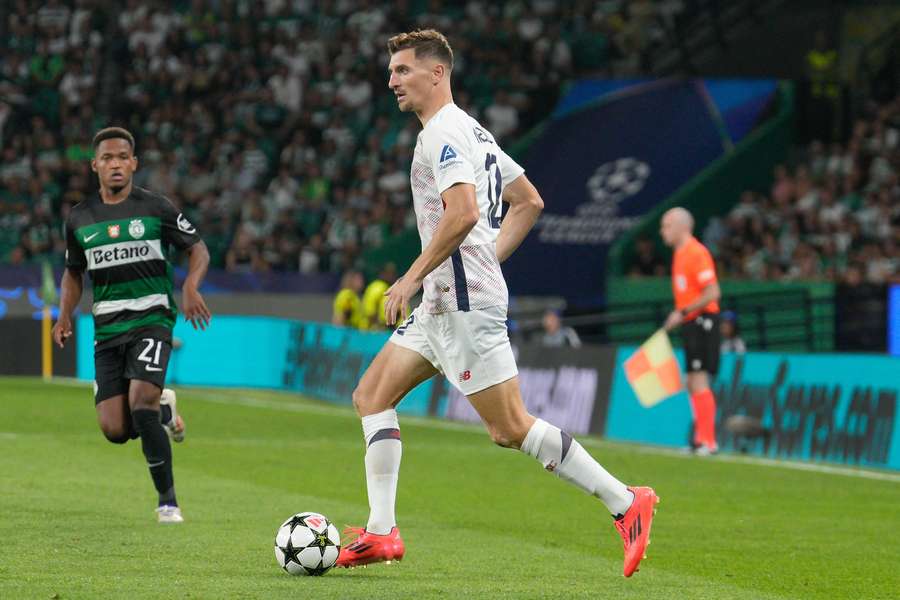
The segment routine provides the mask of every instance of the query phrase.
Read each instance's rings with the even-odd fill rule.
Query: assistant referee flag
[[[626,377],[641,405],[649,408],[682,390],[681,372],[668,336],[664,329],[659,329],[624,362]]]

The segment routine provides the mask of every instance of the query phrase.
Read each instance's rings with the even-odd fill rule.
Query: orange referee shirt
[[[717,281],[714,262],[707,248],[693,236],[688,241],[674,252],[672,270],[672,286],[676,309],[682,309],[697,300],[706,286]],[[720,309],[717,301],[712,301],[704,307],[694,311],[685,316],[686,321],[695,319],[701,312],[712,313],[718,313]]]

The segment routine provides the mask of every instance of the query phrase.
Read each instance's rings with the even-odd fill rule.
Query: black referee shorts
[[[718,314],[708,313],[703,313],[693,320],[683,324],[681,330],[684,345],[686,366],[687,372],[698,372],[703,371],[712,376],[716,375],[719,367],[721,339],[720,326],[720,318]]]

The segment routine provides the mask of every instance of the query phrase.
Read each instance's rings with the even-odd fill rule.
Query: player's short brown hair
[[[110,139],[123,139],[129,142],[133,153],[135,149],[135,141],[133,135],[126,129],[119,127],[108,127],[98,131],[95,135],[92,142],[92,148],[96,151],[97,148],[102,141]]]
[[[454,61],[452,48],[444,35],[433,29],[426,29],[397,34],[388,40],[388,49],[391,54],[410,48],[414,49],[416,58],[430,57],[438,60],[452,70]]]

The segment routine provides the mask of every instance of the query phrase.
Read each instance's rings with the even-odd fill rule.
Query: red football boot
[[[641,560],[646,557],[645,552],[648,544],[652,521],[659,499],[651,487],[630,487],[628,488],[634,495],[634,501],[623,517],[615,521],[615,526],[624,541],[624,562],[623,573],[625,577],[629,577],[636,571]]]
[[[390,534],[380,535],[367,532],[364,528],[349,527],[344,530],[344,535],[357,534],[356,540],[342,546],[335,566],[341,567],[354,567],[379,562],[401,561],[406,549],[396,526],[391,529]]]

